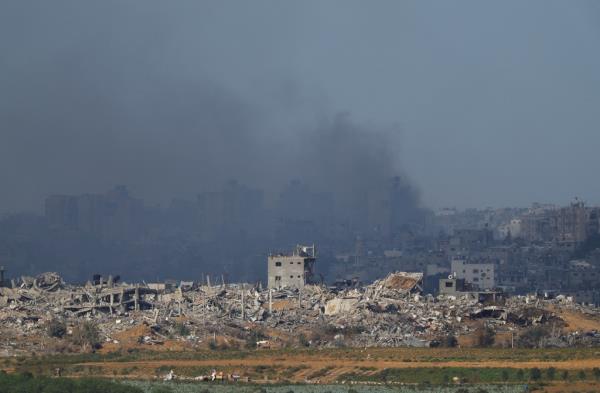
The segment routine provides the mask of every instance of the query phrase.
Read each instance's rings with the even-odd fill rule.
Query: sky
[[[423,207],[529,206],[534,201],[565,204],[577,196],[593,204],[600,204],[600,183],[595,175],[600,163],[600,3],[593,1],[321,1],[62,1],[3,0],[0,9],[0,211],[40,210],[46,194],[102,192],[117,184],[128,184],[134,193],[152,203],[162,203],[171,197],[191,197],[232,177],[263,187],[305,176],[314,186],[343,177],[368,178],[399,173],[418,193]],[[334,149],[330,160],[317,156]],[[345,191],[355,184],[347,182],[338,188]],[[362,173],[356,162],[369,168]]]

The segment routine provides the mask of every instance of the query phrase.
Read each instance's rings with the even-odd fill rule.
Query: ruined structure
[[[494,272],[495,268],[493,263],[471,263],[463,258],[454,258],[451,262],[451,270],[452,274],[455,278],[462,279],[466,282],[481,290],[487,290],[495,288],[495,277]]]
[[[315,245],[307,246],[297,245],[295,250],[290,254],[273,254],[268,256],[268,288],[301,288],[314,281],[314,267],[316,259],[316,254]]]

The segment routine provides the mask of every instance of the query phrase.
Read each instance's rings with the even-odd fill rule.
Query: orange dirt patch
[[[286,379],[296,382],[303,382],[311,373],[321,370],[328,369],[327,373],[317,378],[321,382],[333,382],[341,375],[359,367],[371,369],[371,373],[377,372],[387,368],[433,368],[448,367],[471,368],[524,368],[528,369],[537,367],[542,369],[552,367],[558,370],[570,370],[591,369],[600,366],[600,359],[581,359],[565,361],[525,361],[516,363],[509,360],[472,361],[409,362],[403,361],[371,360],[354,360],[326,358],[304,358],[303,355],[274,359],[225,359],[203,360],[167,360],[120,362],[92,362],[79,364],[85,366],[103,367],[105,373],[110,374],[114,372],[121,374],[118,370],[135,368],[137,377],[151,377],[155,374],[155,370],[161,367],[214,367],[227,372],[231,370],[248,370],[260,366],[279,369],[298,367],[303,367],[300,371]]]
[[[118,342],[113,341],[105,343],[103,345],[99,352],[102,353],[107,353],[119,351],[125,351],[133,349],[147,349],[151,347],[153,350],[160,351],[183,351],[187,348],[184,342],[173,340],[161,340],[163,344],[148,346],[150,345],[142,343],[142,339],[147,336],[155,338],[153,333],[149,326],[145,324],[140,324],[130,329],[114,334],[112,338]]]
[[[596,331],[600,331],[600,319],[580,313],[569,310],[565,310],[553,309],[552,311],[557,313],[561,317],[564,319],[567,324],[565,328],[568,332],[582,331],[584,332],[596,330]]]

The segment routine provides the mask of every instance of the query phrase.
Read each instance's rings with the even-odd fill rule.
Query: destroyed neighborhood
[[[267,256],[268,286],[221,282],[207,278],[201,282],[182,281],[175,284],[159,283],[124,283],[116,276],[95,276],[83,286],[66,284],[58,273],[44,273],[36,277],[2,278],[3,285],[0,289],[0,320],[3,338],[0,348],[4,356],[22,354],[78,351],[80,347],[61,339],[76,334],[83,324],[91,322],[98,331],[97,342],[78,342],[92,349],[107,352],[123,349],[189,350],[198,349],[313,347],[398,347],[479,346],[483,345],[541,347],[591,346],[600,344],[600,332],[569,329],[570,320],[577,317],[598,321],[600,313],[595,307],[577,304],[570,296],[559,295],[549,298],[546,294],[509,296],[495,289],[474,285],[472,274],[459,278],[464,266],[485,276],[489,267],[481,264],[469,266],[460,261],[451,265],[461,271],[440,282],[439,295],[423,294],[423,272],[395,272],[366,285],[351,282],[330,286],[314,283],[317,254],[315,246],[298,246],[289,253],[279,253]],[[65,331],[60,334],[50,331],[53,325],[63,323]]]

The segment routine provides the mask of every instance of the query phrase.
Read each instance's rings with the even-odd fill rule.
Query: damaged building
[[[268,256],[268,288],[301,288],[308,284],[314,283],[316,254],[314,243],[312,246],[297,245],[295,249],[289,254],[277,253]]]

